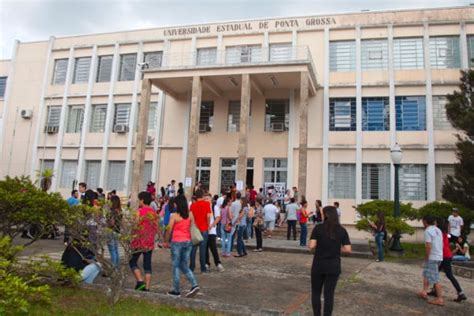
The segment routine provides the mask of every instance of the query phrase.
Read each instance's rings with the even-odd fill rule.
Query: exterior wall
[[[76,160],[81,156],[85,160],[125,160],[133,155],[135,135],[111,133],[112,121],[105,133],[64,133],[66,115],[62,116],[60,133],[47,135],[44,130],[48,106],[55,105],[65,108],[69,105],[131,103],[133,107],[137,105],[141,84],[140,78],[130,81],[117,81],[121,54],[159,51],[163,51],[163,65],[169,67],[185,66],[186,75],[176,79],[176,89],[182,93],[181,98],[160,95],[161,91],[155,87],[150,101],[159,102],[154,142],[147,147],[146,160],[153,162],[155,172],[152,176],[161,187],[171,180],[184,181],[191,92],[190,76],[198,48],[217,47],[219,62],[224,62],[225,47],[240,45],[260,45],[265,49],[275,43],[290,43],[295,47],[307,47],[311,55],[318,88],[315,95],[309,97],[307,193],[311,206],[316,198],[326,203],[340,201],[343,210],[342,223],[352,224],[357,217],[351,206],[361,202],[361,165],[367,163],[390,163],[389,148],[397,141],[404,150],[403,164],[426,164],[430,171],[437,164],[452,164],[456,161],[453,152],[455,139],[453,130],[433,130],[431,123],[424,131],[396,131],[393,126],[387,131],[363,132],[358,121],[356,131],[330,131],[324,117],[328,114],[329,98],[348,97],[357,99],[357,115],[361,116],[360,99],[366,97],[389,97],[394,112],[394,96],[431,96],[444,95],[456,89],[460,69],[430,69],[425,56],[424,69],[396,70],[390,60],[388,69],[363,71],[358,61],[353,72],[334,72],[329,70],[329,41],[356,40],[356,51],[360,40],[419,37],[427,39],[434,36],[455,35],[461,37],[461,45],[466,35],[474,35],[474,9],[470,7],[457,8],[344,14],[325,17],[306,17],[142,30],[125,32],[67,37],[32,43],[19,43],[13,61],[0,61],[0,76],[14,77],[9,83],[9,101],[0,99],[0,112],[7,115],[2,117],[3,131],[3,148],[0,159],[0,175],[33,175],[33,171],[38,169],[40,159]],[[288,185],[298,183],[299,105],[299,90],[287,86],[278,89],[264,88],[265,97],[252,90],[251,98],[252,108],[248,144],[248,157],[254,159],[254,184],[256,188],[263,186],[263,158],[286,158],[290,161]],[[205,90],[202,97],[203,101],[214,101],[214,124],[211,132],[198,134],[198,157],[211,158],[211,193],[219,190],[220,158],[237,158],[238,132],[227,133],[228,101],[240,99],[240,89],[224,90],[221,98]],[[76,57],[93,56],[95,51],[96,56],[115,55],[115,75],[110,82],[96,83],[94,74],[92,83],[53,85],[54,59],[71,58],[70,66]],[[330,163],[350,163],[356,165],[356,197],[352,199],[329,198],[327,187],[328,167]],[[264,132],[265,99],[290,98],[291,131],[282,133]],[[18,112],[23,109],[33,109],[33,117],[29,120],[22,119]],[[228,72],[224,69],[210,69],[206,73],[224,78]],[[101,165],[101,185],[105,187],[107,162]],[[255,66],[257,72],[279,71],[279,67],[267,68]],[[61,162],[56,162],[56,182],[61,178]],[[433,199],[434,184],[428,183],[429,200]],[[71,189],[56,185],[56,189],[65,194]],[[466,51],[461,51],[462,65],[467,62]],[[84,166],[77,180],[84,181]],[[414,205],[421,205],[427,201],[414,201]]]

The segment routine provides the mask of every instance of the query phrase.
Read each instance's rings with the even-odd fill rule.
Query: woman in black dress
[[[340,225],[336,208],[332,206],[327,206],[323,208],[324,219],[324,223],[320,225],[316,225],[313,230],[311,236],[309,246],[310,250],[315,250],[311,273],[312,295],[312,303],[314,315],[321,316],[321,296],[324,286],[324,315],[328,316],[332,315],[334,299],[334,294],[338,279],[341,272],[341,260],[340,258],[341,252],[350,253],[352,249],[347,231]]]

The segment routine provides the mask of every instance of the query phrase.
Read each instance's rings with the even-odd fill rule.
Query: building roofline
[[[96,36],[113,34],[139,32],[153,30],[160,30],[172,28],[182,28],[197,27],[205,25],[215,25],[225,23],[225,24],[260,21],[269,21],[281,18],[288,19],[294,19],[335,16],[343,16],[361,14],[363,15],[377,13],[398,13],[405,12],[424,11],[428,10],[432,11],[436,11],[454,9],[465,9],[470,8],[474,9],[474,5],[463,5],[461,6],[439,7],[427,8],[419,7],[421,8],[399,9],[366,11],[360,11],[337,13],[327,13],[319,15],[304,15],[288,16],[266,17],[247,19],[223,20],[205,23],[173,25],[169,25],[129,30],[120,30],[108,32],[88,33],[73,35],[67,35],[61,36],[51,35],[56,39],[63,39],[81,37]],[[46,42],[49,40],[36,40],[38,41],[20,42],[24,44]]]

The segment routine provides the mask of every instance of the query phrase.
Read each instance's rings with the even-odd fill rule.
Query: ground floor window
[[[283,159],[265,158],[264,161],[264,183],[287,183],[287,159]]]
[[[416,164],[409,164],[405,165],[401,165],[400,170],[400,199],[409,201],[416,200],[426,200],[427,196],[426,165]]]
[[[230,186],[234,184],[235,183],[237,166],[237,159],[231,158],[222,158],[221,160],[220,181],[220,187],[221,191],[224,190],[228,190]]]
[[[95,189],[99,186],[99,182],[101,166],[101,161],[99,160],[87,160],[86,162],[85,175],[85,181],[87,184],[88,188]]]
[[[125,167],[125,161],[109,161],[108,165],[107,176],[107,182],[106,189],[108,190],[112,190],[123,191],[124,187]]]
[[[73,188],[73,185],[76,178],[77,165],[77,161],[73,160],[63,160],[62,163],[61,175],[60,180],[60,188]]]
[[[362,164],[362,199],[373,199],[390,200],[390,164]]]
[[[196,179],[195,177],[196,182],[201,182],[203,188],[209,189],[210,185],[211,163],[211,158],[199,158],[197,159],[196,170]]]
[[[448,175],[454,175],[454,165],[452,164],[439,164],[435,166],[436,190],[436,200],[443,200],[442,193],[442,188],[444,181]]]
[[[355,164],[339,164],[329,164],[329,198],[355,199],[355,187],[356,183],[355,172]]]

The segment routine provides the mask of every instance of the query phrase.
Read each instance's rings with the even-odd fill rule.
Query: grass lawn
[[[144,300],[133,298],[122,298],[113,308],[108,305],[105,294],[101,291],[57,287],[52,289],[52,299],[50,305],[38,304],[34,304],[30,310],[29,315],[47,316],[60,315],[88,316],[123,315],[131,316],[158,315],[213,315],[215,314],[201,311],[186,310],[164,305],[155,304]]]

